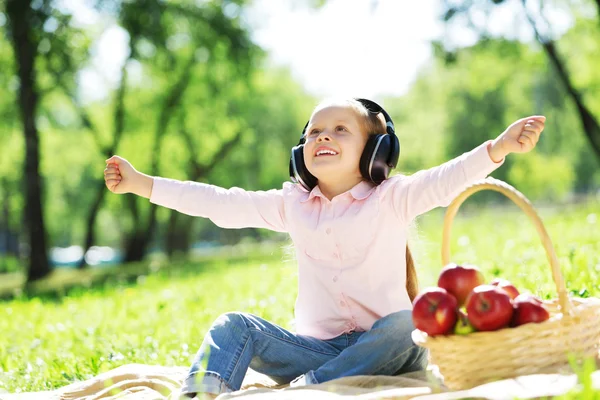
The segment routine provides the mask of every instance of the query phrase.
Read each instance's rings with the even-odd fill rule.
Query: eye
[[[311,136],[318,135],[320,132],[321,131],[317,129],[313,129],[309,132],[309,136]]]
[[[336,127],[336,131],[348,132],[347,128],[344,126],[340,126],[342,125]]]

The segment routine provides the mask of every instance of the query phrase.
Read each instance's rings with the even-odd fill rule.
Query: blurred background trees
[[[92,27],[75,23],[70,11],[54,0],[8,0],[0,5],[0,272],[28,271],[29,281],[44,277],[56,264],[72,264],[83,268],[106,261],[140,261],[152,251],[162,251],[170,257],[187,256],[192,247],[236,243],[246,237],[256,241],[283,236],[253,229],[221,230],[207,221],[159,208],[133,196],[108,195],[101,178],[105,160],[112,154],[122,155],[147,174],[253,189],[279,188],[287,178],[288,155],[317,99],[307,93],[286,69],[270,67],[265,51],[255,44],[241,16],[248,1],[96,1],[88,4],[101,16],[101,23]],[[440,15],[450,32],[432,43],[435,57],[420,73],[405,96],[380,99],[394,118],[403,148],[398,172],[409,173],[439,164],[493,138],[514,120],[532,112],[548,116],[547,129],[534,155],[511,158],[493,175],[516,186],[533,200],[564,201],[600,188],[600,100],[596,94],[600,83],[600,3],[591,1],[550,3],[575,20],[570,30],[559,35],[546,23],[540,3],[472,0],[440,2]],[[530,43],[488,33],[486,19],[506,6],[512,2],[515,23],[527,24],[537,41]],[[113,34],[118,64],[114,72],[98,70],[99,37]],[[457,25],[477,33],[472,46],[456,46],[450,34]],[[306,2],[318,8],[326,2]]]

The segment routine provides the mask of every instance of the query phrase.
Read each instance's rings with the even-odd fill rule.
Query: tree
[[[43,190],[40,175],[40,143],[36,119],[39,100],[39,96],[36,86],[36,71],[35,66],[39,41],[39,31],[45,21],[45,13],[34,11],[31,6],[31,0],[7,0],[6,7],[11,39],[17,61],[17,68],[20,85],[19,90],[19,102],[26,147],[26,151],[24,175],[26,196],[25,219],[28,233],[29,259],[27,282],[31,282],[47,275],[51,272],[47,251],[47,235],[42,207],[43,201]]]
[[[192,81],[193,76],[202,76],[207,63],[218,71],[226,65],[233,65],[237,71],[232,75],[232,79],[244,79],[256,48],[249,40],[245,31],[240,27],[236,17],[226,16],[220,4],[215,3],[201,5],[166,3],[154,0],[145,0],[140,2],[100,1],[96,3],[98,9],[116,18],[120,26],[127,31],[129,40],[129,55],[122,65],[120,82],[114,93],[114,101],[112,107],[112,134],[107,135],[104,131],[102,121],[97,122],[86,106],[76,96],[77,86],[73,75],[63,73],[63,65],[82,65],[70,57],[73,52],[62,51],[59,58],[62,62],[48,64],[55,83],[69,98],[82,126],[92,135],[97,148],[104,159],[116,153],[124,137],[134,129],[148,127],[154,131],[152,149],[148,152],[151,174],[159,174],[159,164],[162,144],[175,111],[180,107],[185,94],[190,85],[205,85],[207,77]],[[137,199],[129,197],[125,200],[134,221],[132,232],[126,240],[125,261],[132,261],[141,259],[154,230],[156,207],[151,204],[146,220]],[[84,197],[90,201],[85,220],[84,252],[96,242],[96,223],[106,192],[103,180],[94,178],[96,182],[89,195]],[[143,66],[145,78],[153,89],[131,87],[128,77],[128,68],[133,62]],[[142,111],[157,115],[154,125],[148,124],[154,117],[133,123],[135,110],[141,98],[153,107]],[[87,262],[83,258],[79,267],[85,267]]]
[[[243,80],[230,80],[226,83],[212,84],[217,77],[208,80],[209,92],[200,94],[212,98],[223,98],[224,102],[208,112],[209,120],[203,123],[188,115],[180,115],[178,132],[189,155],[184,179],[212,183],[225,187],[238,186],[251,190],[266,190],[280,187],[288,178],[289,149],[297,143],[302,128],[315,100],[305,94],[300,85],[291,78],[289,71],[269,69],[255,71]],[[251,228],[238,230],[222,230],[209,222],[169,210],[166,231],[166,250],[170,257],[178,253],[185,256],[191,248],[194,227],[199,231],[200,236],[206,239],[236,244],[242,237],[250,236],[256,239],[276,236],[277,234]],[[183,108],[186,113],[199,114],[193,105],[198,102],[194,96],[190,96]],[[224,127],[229,124],[227,136],[216,141],[213,133]]]
[[[542,34],[539,27],[540,21],[546,26],[551,26],[544,17],[544,2],[540,3],[536,18],[530,9],[526,0],[521,0],[524,14],[534,32],[536,39],[542,47],[550,62],[557,72],[557,76],[564,85],[564,89],[575,105],[585,134],[598,159],[600,160],[600,124],[590,109],[581,90],[575,87],[567,66],[556,45],[552,32]],[[476,24],[470,17],[472,10],[484,8],[489,11],[505,2],[504,0],[488,0],[476,2],[466,0],[461,2],[453,2],[447,5],[443,18],[448,23],[457,19],[458,15],[466,16],[470,27],[483,38],[490,36],[486,27]],[[598,11],[600,17],[600,2],[596,0]]]
[[[153,72],[167,77],[179,66],[179,72],[177,78],[167,85],[160,102],[162,104],[154,130],[149,173],[157,176],[160,172],[161,149],[171,121],[178,107],[182,102],[195,76],[201,76],[200,84],[218,84],[227,79],[235,81],[246,78],[252,69],[253,62],[259,53],[255,45],[250,41],[248,33],[241,27],[239,19],[232,13],[228,16],[221,4],[209,3],[199,7],[182,4],[169,4],[154,0],[147,0],[141,3],[126,3],[120,14],[121,23],[131,35],[138,35],[153,44],[156,49],[156,58],[159,62],[153,62]],[[154,231],[156,220],[157,205],[150,205],[145,218],[141,215],[137,199],[129,197],[127,202],[135,222],[133,232],[128,238],[125,253],[125,262],[138,261],[142,259]],[[179,48],[168,45],[167,41],[170,35],[178,34],[188,38],[190,45]],[[206,99],[207,104],[216,103],[215,96]],[[146,23],[148,18],[157,22],[153,24]],[[212,79],[210,74],[215,74],[218,79]],[[198,54],[197,48],[204,50]],[[220,93],[217,97],[223,101]]]
[[[241,130],[232,138],[224,142],[221,147],[213,156],[209,162],[203,163],[199,163],[197,152],[194,141],[191,134],[185,125],[183,117],[180,122],[180,133],[187,144],[190,152],[189,180],[194,181],[200,181],[205,179],[219,163],[226,161],[229,154],[234,147],[239,144],[242,136]],[[173,258],[176,252],[180,252],[186,254],[189,250],[191,245],[190,240],[190,236],[192,225],[192,218],[185,219],[180,212],[171,210],[167,229],[165,245],[165,252],[169,258]]]

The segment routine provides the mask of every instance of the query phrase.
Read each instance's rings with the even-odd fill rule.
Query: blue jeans
[[[232,312],[221,315],[214,323],[205,337],[182,387],[181,394],[204,393],[219,394],[239,390],[248,368],[266,375],[281,384],[292,382],[292,385],[315,384],[346,376],[363,375],[392,375],[425,369],[427,365],[427,350],[415,345],[410,337],[413,327],[411,311],[407,310],[391,314],[378,320],[369,332],[350,332],[328,340],[322,340],[292,333],[252,314]]]

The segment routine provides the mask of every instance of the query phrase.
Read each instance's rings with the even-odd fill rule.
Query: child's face
[[[306,141],[304,145],[304,157],[305,163],[310,173],[320,180],[360,179],[359,162],[367,140],[367,135],[360,121],[360,116],[351,105],[331,105],[318,109],[313,113],[306,130]]]

